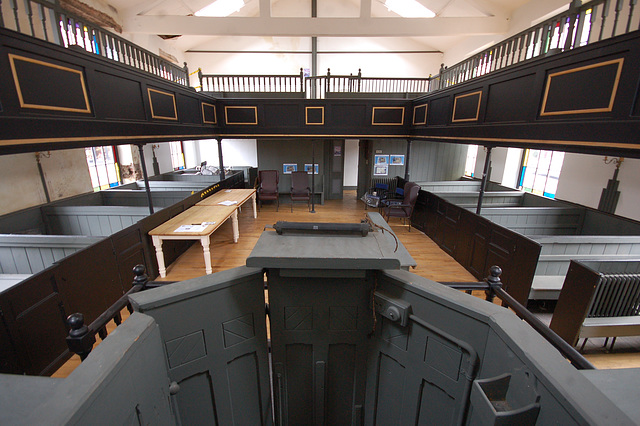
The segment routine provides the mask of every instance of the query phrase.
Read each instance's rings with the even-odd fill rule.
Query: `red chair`
[[[291,173],[291,211],[293,211],[293,205],[294,201],[306,201],[308,205],[308,209],[310,210],[310,203],[311,191],[309,187],[309,179],[307,171],[297,171]]]
[[[403,223],[407,224],[405,219],[409,218],[409,232],[411,228],[411,223],[410,218],[412,214],[418,195],[420,189],[419,185],[413,182],[407,182],[404,187],[404,197],[401,203],[391,204],[383,209],[385,218],[388,221],[390,217],[399,217],[403,218]]]
[[[278,211],[279,205],[279,191],[278,189],[279,175],[277,170],[262,170],[258,172],[258,185],[257,192],[260,209],[263,200],[275,200],[277,206],[276,211]]]

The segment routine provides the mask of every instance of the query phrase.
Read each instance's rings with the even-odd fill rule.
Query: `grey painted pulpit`
[[[550,344],[508,310],[418,276],[402,269],[413,262],[377,214],[371,213],[373,225],[279,224],[262,234],[245,266],[131,295],[136,312],[111,334],[66,380],[0,375],[0,424],[95,424],[101,424],[258,425],[430,425],[637,424],[640,419],[633,387],[616,388],[607,371],[592,371],[587,376],[570,365]],[[640,370],[626,370],[624,383],[637,383]],[[43,400],[35,410],[28,398]],[[9,397],[4,390],[8,385],[13,391]]]

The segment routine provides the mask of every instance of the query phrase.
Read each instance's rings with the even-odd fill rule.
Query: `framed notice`
[[[293,172],[297,171],[297,164],[291,163],[284,163],[283,166],[283,174],[290,174]]]
[[[309,163],[304,165],[304,169],[308,174],[312,174],[312,170],[312,164]],[[314,169],[314,173],[313,174],[315,174],[317,175],[319,171],[319,165],[317,164],[315,164],[313,168]]]
[[[375,155],[375,160],[374,164],[377,165],[388,165],[389,161],[389,155]]]
[[[388,164],[375,164],[374,167],[374,176],[387,176],[388,174]]]
[[[404,165],[405,157],[404,155],[390,155],[389,165],[397,165],[401,166]]]

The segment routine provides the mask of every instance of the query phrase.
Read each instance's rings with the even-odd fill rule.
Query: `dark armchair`
[[[307,171],[297,171],[291,173],[291,211],[293,211],[293,205],[294,201],[306,201],[308,205],[308,209],[310,209],[310,203],[311,191],[309,185],[309,179]]]
[[[410,219],[417,199],[420,186],[413,182],[407,182],[404,187],[404,197],[402,201],[398,203],[390,204],[383,209],[385,218],[388,221],[390,217],[399,217],[403,218],[403,222],[406,223],[406,219],[409,218],[409,232],[411,228],[411,223]]]
[[[277,170],[262,170],[258,172],[258,183],[257,192],[260,209],[263,200],[276,200],[276,211],[278,211],[279,205],[279,191],[278,189],[279,175]]]

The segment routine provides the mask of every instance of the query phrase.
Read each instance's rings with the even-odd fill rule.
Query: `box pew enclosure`
[[[565,361],[541,336],[507,310],[402,270],[392,243],[381,238],[382,230],[372,229],[364,237],[358,228],[353,234],[329,235],[318,233],[265,230],[244,266],[129,296],[136,312],[121,325],[65,380],[0,375],[0,383],[15,390],[3,398],[5,404],[13,403],[12,410],[0,410],[0,418],[27,424],[42,421],[76,424],[98,421],[117,424],[138,421],[160,424],[505,424],[634,424],[635,420],[616,405],[620,395],[605,396],[584,374]],[[265,273],[267,281],[271,363],[269,359],[265,311]],[[35,409],[24,402],[36,397],[44,401]]]
[[[510,281],[511,292],[517,292],[520,302],[526,304],[527,299],[557,300],[559,296],[571,260],[596,261],[635,259],[640,257],[640,222],[596,210],[561,200],[554,200],[523,192],[512,190],[490,182],[484,195],[480,216],[475,214],[477,206],[480,181],[464,180],[456,181],[419,183],[424,193],[419,198],[416,209],[415,221],[445,250],[455,254],[456,259],[480,279],[483,275],[475,272],[474,264],[483,264],[474,260],[477,254],[468,252],[468,245],[475,247],[480,240],[487,240],[495,253],[504,256],[513,250],[515,242],[533,247],[539,245],[539,256],[534,260],[534,253],[528,260],[530,266],[532,261],[535,268],[532,276],[530,268],[525,269],[527,275],[520,275],[515,283]],[[492,262],[503,265],[507,278],[511,270],[510,266],[503,262]],[[478,224],[469,228],[462,225],[470,221]]]
[[[131,288],[132,267],[142,263],[152,277],[159,275],[153,246],[147,232],[194,205],[207,196],[222,189],[243,186],[243,173],[232,173],[223,182],[216,176],[206,176],[210,181],[197,183],[198,191],[153,190],[151,194],[155,213],[150,215],[146,191],[137,189],[116,189],[93,193],[84,194],[6,215],[0,218],[0,280],[4,285],[0,294],[0,306],[4,326],[0,328],[0,372],[7,373],[51,375],[71,356],[64,339],[68,332],[66,317],[75,312],[82,312],[89,324]],[[167,263],[176,259],[190,244],[183,242],[172,242],[165,245],[164,252]]]

